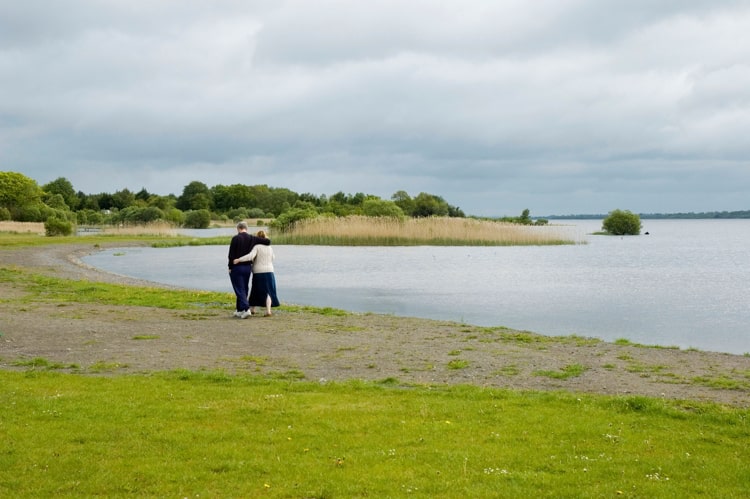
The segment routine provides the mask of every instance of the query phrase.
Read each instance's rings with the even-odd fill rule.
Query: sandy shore
[[[233,304],[229,293],[225,309],[210,307],[176,311],[147,307],[104,306],[99,304],[28,302],[23,284],[1,281],[0,286],[0,369],[29,369],[18,364],[39,357],[58,364],[62,371],[107,375],[177,369],[223,370],[234,373],[254,373],[314,381],[372,380],[397,379],[404,383],[431,384],[466,384],[523,390],[558,390],[628,396],[636,395],[710,402],[750,407],[750,357],[730,354],[632,346],[569,338],[551,338],[500,328],[488,328],[458,323],[370,314],[354,314],[332,317],[310,312],[279,310],[273,317],[231,318]],[[0,249],[0,268],[26,270],[67,279],[145,286],[159,285],[97,270],[81,263],[78,257],[98,249],[86,244],[62,244],[29,249]],[[550,375],[578,365],[584,369],[580,375],[561,380]]]

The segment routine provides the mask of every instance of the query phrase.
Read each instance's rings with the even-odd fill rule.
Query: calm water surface
[[[750,352],[750,308],[747,303],[750,290],[750,220],[643,220],[643,230],[650,234],[637,237],[612,237],[587,235],[601,228],[601,221],[569,221],[571,233],[588,244],[548,247],[348,247],[275,245],[277,283],[281,302],[456,321],[485,326],[504,326],[551,335],[579,335],[596,337],[610,341],[624,337],[634,342],[738,353]],[[226,266],[227,247],[207,246],[163,249],[143,248],[110,249],[83,258],[88,264],[116,273],[184,287],[231,292]]]

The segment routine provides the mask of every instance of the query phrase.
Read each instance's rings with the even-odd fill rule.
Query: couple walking
[[[272,316],[271,307],[278,307],[280,304],[276,294],[276,288],[273,264],[274,256],[270,241],[262,230],[255,235],[249,235],[247,223],[243,221],[237,224],[237,234],[231,239],[228,256],[228,266],[231,283],[236,296],[236,309],[233,315],[244,319],[255,313],[255,306],[266,307],[265,316]],[[250,287],[250,278],[252,274],[252,286]]]

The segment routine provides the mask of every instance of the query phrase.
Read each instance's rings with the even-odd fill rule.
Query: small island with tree
[[[602,227],[605,234],[612,235],[639,235],[642,227],[640,216],[628,210],[615,209],[603,220]]]

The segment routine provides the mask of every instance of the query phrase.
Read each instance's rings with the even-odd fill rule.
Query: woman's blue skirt
[[[251,290],[249,298],[249,305],[265,307],[267,297],[271,296],[271,303],[272,307],[276,307],[280,306],[276,291],[275,277],[273,272],[266,272],[262,273],[252,273],[252,279]]]

